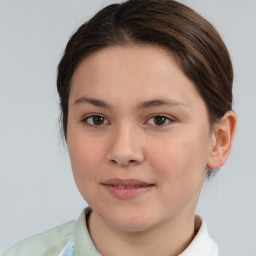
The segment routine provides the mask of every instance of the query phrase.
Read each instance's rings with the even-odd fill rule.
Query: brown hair
[[[79,63],[88,55],[105,47],[114,45],[125,46],[135,44],[149,44],[158,45],[167,49],[177,56],[180,62],[180,65],[186,75],[193,81],[207,106],[210,124],[217,122],[227,111],[232,109],[232,92],[233,72],[231,60],[227,49],[219,34],[210,23],[190,8],[180,3],[173,0],[130,0],[120,4],[113,4],[106,7],[100,11],[92,18],[86,22],[73,34],[68,43],[58,67],[57,86],[60,99],[62,130],[66,139],[67,134],[68,102],[72,76]]]

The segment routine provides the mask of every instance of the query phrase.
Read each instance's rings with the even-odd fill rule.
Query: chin
[[[147,226],[146,223],[133,223],[129,222],[131,223],[115,223],[114,222],[113,227],[116,229],[120,231],[127,232],[141,232],[149,229],[150,228],[148,224]]]
[[[115,215],[111,216],[112,218],[108,220],[109,224],[114,228],[121,231],[128,232],[139,232],[147,230],[151,228],[152,228],[153,224],[152,218],[146,217],[145,215],[137,213],[139,214],[135,215],[127,215],[117,216]]]

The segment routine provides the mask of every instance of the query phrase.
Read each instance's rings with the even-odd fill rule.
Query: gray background
[[[74,183],[66,149],[59,136],[58,119],[58,99],[55,87],[56,67],[67,40],[77,27],[99,9],[114,1],[96,0],[91,1],[79,0],[0,0],[0,192],[0,252],[19,240],[72,219],[76,219],[86,204],[78,192]],[[256,256],[255,240],[256,220],[256,174],[255,170],[256,162],[256,137],[255,133],[256,121],[256,50],[256,0],[180,0],[184,3],[192,7],[213,23],[222,36],[230,51],[233,61],[235,73],[234,86],[234,108],[238,116],[238,126],[232,153],[227,163],[215,179],[205,184],[199,203],[197,212],[206,219],[211,236],[216,240],[224,256]]]

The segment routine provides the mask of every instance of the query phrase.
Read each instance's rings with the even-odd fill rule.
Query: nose
[[[143,148],[143,136],[140,131],[138,127],[134,127],[131,125],[125,125],[117,127],[112,132],[110,145],[109,150],[108,158],[111,163],[119,165],[124,167],[125,166],[136,165],[141,163],[144,161]]]

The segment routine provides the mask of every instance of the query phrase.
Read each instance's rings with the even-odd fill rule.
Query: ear
[[[218,123],[215,124],[213,130],[213,141],[211,150],[209,158],[207,164],[208,168],[212,169],[216,169],[222,166],[226,161],[230,153],[236,127],[236,116],[234,112],[233,111],[229,111],[225,113],[225,114]]]

